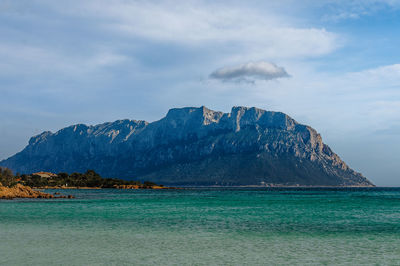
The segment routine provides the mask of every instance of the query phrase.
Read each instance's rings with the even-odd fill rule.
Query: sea
[[[400,265],[400,188],[205,188],[185,188],[174,190],[120,190],[112,189],[90,190],[45,190],[51,193],[73,194],[76,199],[30,199],[0,200],[0,265]]]

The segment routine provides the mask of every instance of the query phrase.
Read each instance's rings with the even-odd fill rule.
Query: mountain
[[[365,177],[349,168],[322,140],[321,136],[312,128],[298,123],[284,113],[267,111],[252,107],[233,107],[230,113],[217,112],[206,108],[185,107],[168,110],[166,117],[151,123],[133,120],[123,120],[91,126],[79,124],[62,129],[55,133],[47,131],[31,138],[28,145],[22,151],[11,157],[0,162],[1,166],[9,167],[16,172],[29,173],[41,171],[56,172],[82,172],[92,168],[103,176],[128,179],[147,180],[167,185],[271,185],[334,186],[374,186]]]

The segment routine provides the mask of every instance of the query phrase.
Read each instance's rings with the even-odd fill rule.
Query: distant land
[[[204,107],[171,108],[163,119],[150,123],[134,120],[119,120],[92,126],[81,124],[70,126],[54,133],[47,131],[31,138],[28,145],[20,152],[9,158],[0,162],[0,166],[7,167],[20,174],[44,171],[57,173],[62,172],[84,172],[89,168],[106,177],[115,177],[130,180],[150,181],[166,185],[211,186],[374,186],[364,176],[348,167],[322,140],[321,136],[311,127],[300,124],[284,113],[267,111],[253,107],[233,107],[230,113],[217,112]]]
[[[98,189],[105,188],[128,189],[176,189],[172,187],[167,187],[146,181],[142,183],[138,181],[107,178],[102,178],[99,174],[92,170],[89,170],[84,173],[74,173],[70,174],[66,173],[60,173],[56,174],[47,172],[39,172],[30,174],[14,175],[10,169],[6,168],[0,167],[0,184],[4,187],[13,188],[17,185],[21,185],[30,189]]]

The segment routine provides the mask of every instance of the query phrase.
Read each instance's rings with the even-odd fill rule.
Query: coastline
[[[12,187],[8,187],[4,186],[0,183],[0,199],[29,198],[41,198],[45,199],[62,198],[75,198],[71,195],[61,195],[57,193],[52,194],[40,191],[40,190],[51,189],[72,190],[70,189],[89,190],[109,189],[126,190],[159,190],[201,188],[246,188],[271,189],[277,188],[278,189],[283,189],[287,188],[290,189],[308,189],[312,188],[319,189],[334,189],[357,188],[374,188],[377,186],[311,186],[289,185],[280,185],[278,184],[266,186],[249,185],[245,186],[193,186],[173,187],[161,186],[157,185],[151,186],[127,185],[114,185],[114,187],[105,188],[103,187],[91,187],[83,186],[85,187],[73,186],[53,186],[31,187],[20,184],[16,184],[16,185]]]
[[[98,187],[91,187],[83,186],[85,187],[73,186],[67,186],[69,187],[63,186],[49,186],[37,187],[33,187],[33,189],[66,189],[64,190],[73,189],[90,189],[94,190],[99,189],[134,189],[132,190],[141,189],[158,189],[156,190],[165,189],[179,189],[181,188],[174,187],[156,186],[146,187],[134,185],[117,185],[115,186],[110,188]]]
[[[25,198],[40,198],[44,199],[63,198],[73,198],[72,194],[67,196],[61,195],[55,196],[55,195],[43,192],[21,184],[16,184],[15,186],[11,187],[7,187],[3,186],[0,182],[0,199],[4,199]]]
[[[375,185],[367,185],[341,186],[333,186],[313,185],[288,185],[274,184],[276,185],[271,185],[267,186],[263,185],[247,185],[229,186],[217,185],[203,186],[199,185],[193,186],[180,186],[180,188],[371,188],[378,187]]]

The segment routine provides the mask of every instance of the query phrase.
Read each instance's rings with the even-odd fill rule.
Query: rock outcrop
[[[161,120],[150,123],[144,121],[122,120],[93,126],[75,125],[62,129],[56,133],[46,132],[31,138],[27,147],[22,151],[0,163],[16,172],[29,173],[40,171],[59,172],[82,172],[92,168],[103,176],[140,180],[146,180],[167,185],[223,185],[232,186],[236,185],[333,186],[373,186],[366,178],[351,169],[323,142],[321,137],[313,128],[298,123],[284,113],[267,111],[256,108],[233,107],[230,113],[217,112],[203,107],[198,108],[189,107],[172,109]]]
[[[0,199],[4,199],[23,198],[45,198],[50,199],[48,198],[53,198],[55,197],[51,194],[46,193],[34,190],[28,186],[24,186],[20,184],[16,184],[15,186],[11,187],[7,187],[3,186],[0,182]]]

